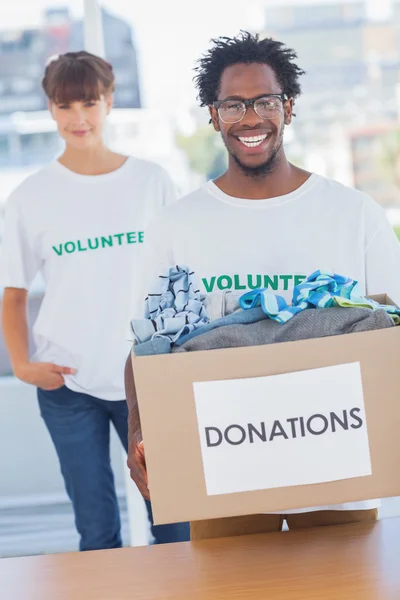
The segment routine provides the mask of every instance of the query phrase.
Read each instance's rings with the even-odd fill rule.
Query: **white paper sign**
[[[313,484],[371,475],[371,463],[360,367],[359,362],[267,377],[193,383],[207,494],[214,495],[290,486]]]

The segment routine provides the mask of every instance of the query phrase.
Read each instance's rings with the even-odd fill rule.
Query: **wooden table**
[[[0,597],[4,600],[204,600],[221,599],[274,600],[400,600],[400,519],[387,519],[374,524],[361,524],[197,542],[118,550],[6,559],[0,560]]]

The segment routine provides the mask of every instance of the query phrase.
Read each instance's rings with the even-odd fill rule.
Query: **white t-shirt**
[[[291,301],[293,287],[317,269],[326,269],[358,280],[364,293],[372,294],[387,293],[395,302],[400,303],[400,245],[381,207],[365,194],[313,173],[300,188],[290,194],[265,200],[236,199],[225,194],[211,181],[168,208],[154,220],[146,232],[147,245],[142,264],[140,303],[135,310],[134,318],[143,318],[143,301],[152,283],[164,268],[176,264],[186,265],[196,273],[202,293],[228,289],[239,295],[252,288],[265,287]],[[334,509],[356,509],[377,507],[377,501],[337,505]]]
[[[149,162],[129,157],[123,166],[111,173],[95,176],[88,176],[75,173],[55,161],[27,179],[12,193],[7,204],[0,283],[5,287],[28,288],[39,270],[45,281],[45,296],[33,330],[37,349],[33,360],[48,362],[77,369],[76,374],[65,377],[65,384],[72,390],[107,400],[121,400],[125,398],[124,383],[124,364],[129,351],[129,345],[126,340],[126,326],[131,314],[136,285],[137,261],[146,243],[143,231],[157,211],[176,199],[176,191],[168,175],[161,167]]]

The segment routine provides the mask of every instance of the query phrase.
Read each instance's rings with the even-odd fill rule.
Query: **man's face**
[[[220,132],[228,152],[246,175],[254,176],[268,174],[273,170],[283,153],[283,138],[284,126],[291,123],[293,103],[291,99],[282,103],[282,110],[270,119],[264,119],[256,113],[253,106],[249,106],[242,120],[236,123],[225,123],[221,120],[215,107],[211,106],[210,111],[215,130]],[[248,64],[236,64],[225,69],[222,75],[218,100],[244,100],[257,98],[265,94],[281,94],[283,91],[278,83],[274,72],[268,65],[255,63]]]

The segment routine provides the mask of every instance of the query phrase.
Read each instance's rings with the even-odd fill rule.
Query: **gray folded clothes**
[[[225,290],[223,291],[212,292],[201,296],[201,300],[207,312],[210,322],[212,322],[218,319],[242,310],[239,304],[239,296],[234,295],[231,290]]]
[[[240,310],[236,311],[231,314],[225,316],[217,319],[185,335],[175,342],[176,345],[182,344],[200,334],[205,333],[223,326],[231,325],[252,323],[270,318],[263,312],[262,307],[257,307],[246,311]],[[136,356],[143,356],[169,353],[173,345],[169,338],[155,337],[149,340],[136,343],[133,347],[133,351]]]
[[[186,352],[226,348],[252,346],[301,340],[313,338],[319,338],[359,332],[363,332],[392,327],[394,326],[392,318],[383,310],[372,311],[367,308],[345,308],[334,307],[330,308],[305,310],[283,325],[269,319],[261,319],[251,323],[243,324],[231,324],[210,329],[202,333],[198,331],[196,335],[179,346],[172,347],[171,352]]]

